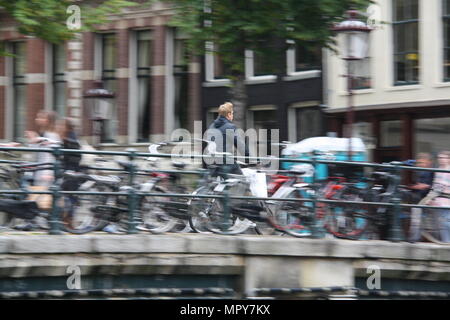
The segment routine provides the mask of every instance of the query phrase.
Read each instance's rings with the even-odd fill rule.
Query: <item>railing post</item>
[[[395,166],[394,171],[395,179],[394,186],[395,184],[394,194],[392,200],[394,206],[392,211],[390,222],[391,222],[391,226],[389,240],[391,241],[398,242],[403,240],[402,233],[400,218],[400,214],[401,206],[400,208],[401,201],[400,196],[398,190],[398,186],[401,180],[400,173],[400,169],[397,167],[401,164],[397,162],[391,163]]]
[[[221,224],[220,225],[220,229],[223,231],[229,230],[230,226],[229,220],[230,216],[229,190],[226,187],[223,192],[223,194],[224,198],[222,199],[223,209],[223,220]],[[227,159],[228,155],[225,155],[224,158],[225,164],[222,168],[224,169],[223,174],[224,172],[224,180],[228,180],[228,175],[231,170],[231,169],[228,164]]]
[[[128,191],[128,200],[129,198],[128,205],[128,234],[135,234],[138,232],[136,227],[137,225],[136,217],[137,199],[138,199],[134,185],[134,180],[136,172],[136,166],[133,161],[135,158],[135,149],[127,150],[130,154],[128,155],[130,161],[129,172],[129,183],[130,187]]]
[[[60,197],[60,186],[59,186],[61,175],[60,176],[61,168],[61,151],[59,147],[54,147],[52,152],[55,159],[53,170],[54,170],[54,178],[53,185],[49,189],[52,193],[52,205],[51,216],[49,220],[50,229],[48,234],[57,235],[62,234],[61,228],[61,224],[60,209],[58,205]]]
[[[316,239],[320,238],[319,228],[317,218],[317,211],[316,213],[317,205],[316,206],[317,194],[316,178],[317,166],[317,152],[313,149],[312,156],[312,164],[313,168],[312,183],[312,195],[311,195],[313,200],[312,205],[311,228],[312,238]]]

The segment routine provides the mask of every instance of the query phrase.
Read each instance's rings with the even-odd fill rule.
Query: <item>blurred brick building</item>
[[[192,57],[186,53],[186,37],[182,31],[167,26],[173,11],[165,5],[157,3],[147,8],[129,8],[119,17],[110,17],[109,22],[95,31],[79,34],[77,38],[61,45],[54,45],[38,38],[23,36],[17,32],[15,22],[0,11],[0,39],[12,56],[0,57],[0,140],[16,140],[23,136],[24,129],[34,129],[34,120],[36,112],[41,109],[56,110],[60,116],[67,116],[78,120],[80,134],[88,139],[92,138],[93,130],[88,108],[83,97],[84,92],[93,87],[94,80],[101,80],[106,88],[114,92],[115,97],[109,119],[103,125],[102,143],[106,146],[139,144],[170,138],[171,132],[177,128],[193,129],[193,120],[203,120],[203,130],[216,115],[216,108],[230,97],[228,93],[228,80],[224,79],[219,60],[214,56]],[[286,69],[278,76],[264,70],[265,63],[248,51],[245,57],[248,94],[247,128],[281,129],[281,139],[297,141],[310,136],[321,135],[324,131],[321,108],[322,94],[321,48],[311,53],[298,47],[294,47],[286,53]]]

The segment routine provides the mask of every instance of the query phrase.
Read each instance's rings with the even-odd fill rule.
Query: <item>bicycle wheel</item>
[[[279,235],[283,233],[275,228],[268,220],[267,217],[272,213],[271,208],[262,201],[258,201],[257,206],[249,202],[245,205],[238,206],[242,209],[241,210],[246,208],[250,214],[256,218],[250,219],[253,223],[250,229],[244,233],[251,233],[261,235]],[[235,208],[232,209],[236,210]]]
[[[62,216],[63,220],[63,230],[70,233],[77,234],[84,234],[89,232],[102,230],[108,223],[108,219],[104,217],[105,213],[96,211],[96,207],[100,205],[106,206],[110,197],[111,196],[101,195],[76,195],[72,196],[68,196],[64,197],[64,208]],[[109,187],[97,185],[91,188],[89,191],[96,192],[107,192],[111,191]]]
[[[12,230],[13,225],[14,225],[12,216],[8,213],[2,212],[0,212],[0,232],[4,232]]]
[[[274,227],[268,222],[255,222],[254,232],[259,235],[280,235],[284,233],[282,232],[281,232]]]
[[[173,217],[166,211],[168,210],[167,203],[170,203],[171,198],[167,196],[147,196],[142,199],[141,204],[141,224],[139,227],[140,230],[148,231],[155,234],[159,234],[171,231],[174,227],[178,225],[179,219]],[[153,191],[157,193],[167,193],[167,190],[157,185]]]
[[[320,210],[313,212],[312,203],[303,203],[296,201],[276,201],[275,199],[271,205],[272,213],[268,217],[268,221],[275,229],[295,237],[303,238],[312,236],[311,224],[312,224],[314,215],[318,218],[320,218]],[[284,198],[290,198],[294,199],[302,197],[297,190],[293,190]]]
[[[326,205],[325,229],[336,237],[346,239],[355,240],[360,238],[366,230],[368,225],[368,215],[367,210],[363,205],[355,204],[334,204],[332,205]],[[355,201],[362,202],[363,200],[360,195],[353,193],[344,193],[340,199],[344,201]]]
[[[229,208],[230,212],[226,217],[223,205],[221,200],[216,198],[203,198],[192,198],[189,203],[190,216],[189,221],[191,227],[195,232],[202,233],[213,233],[227,235],[236,235],[244,232],[252,226],[254,226],[253,222],[247,219],[239,217],[231,212],[231,207]],[[205,195],[213,195],[218,194],[208,187],[201,187],[194,192],[194,194]]]
[[[193,232],[192,228],[190,226],[189,221],[182,221],[180,220],[171,231],[177,233],[188,233]]]
[[[207,219],[207,215],[209,211],[213,209],[215,199],[209,198],[192,198],[188,200],[189,225],[192,230],[197,233],[205,233],[210,234],[211,232],[206,227]],[[212,194],[211,188],[207,187],[201,187],[196,190],[192,193],[195,195],[197,194],[202,195]]]

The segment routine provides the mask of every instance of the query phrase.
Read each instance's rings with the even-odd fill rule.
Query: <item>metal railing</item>
[[[100,192],[78,191],[63,191],[58,182],[62,176],[62,154],[86,154],[108,156],[127,156],[132,165],[125,169],[94,167],[88,167],[88,169],[120,172],[127,172],[129,179],[128,185],[132,186],[138,173],[137,167],[134,161],[140,157],[153,157],[174,159],[179,158],[186,158],[202,160],[208,159],[212,160],[222,158],[223,163],[229,159],[235,160],[260,161],[274,161],[294,163],[310,163],[315,169],[318,164],[340,165],[387,169],[391,169],[400,182],[402,170],[441,172],[450,173],[450,170],[405,166],[400,162],[394,162],[390,164],[380,164],[364,162],[344,161],[336,161],[319,159],[319,155],[313,153],[311,160],[290,158],[264,157],[246,157],[242,156],[186,154],[150,153],[138,152],[134,150],[126,151],[103,151],[63,149],[58,147],[46,148],[0,147],[0,151],[35,152],[49,152],[55,157],[53,168],[55,178],[53,184],[48,191],[13,190],[0,190],[0,193],[9,194],[47,194],[52,195],[52,207],[49,220],[50,234],[62,234],[61,227],[61,209],[58,205],[60,198],[66,195],[101,195],[128,196],[128,234],[137,233],[136,209],[138,196],[158,197],[157,196],[188,198],[214,198],[223,200],[225,213],[229,210],[229,200],[275,200],[270,197],[238,196],[230,195],[226,192],[221,195],[210,195],[170,193],[141,192],[129,187],[128,192]],[[393,207],[394,217],[390,232],[390,241],[401,241],[400,208],[445,209],[450,210],[450,207],[440,207],[411,204],[402,204],[398,194],[392,198],[392,202],[371,202],[318,199],[315,191],[310,198],[276,198],[277,201],[304,202],[313,203],[313,211],[317,202],[333,204],[362,204],[372,206],[380,206]],[[207,170],[140,170],[139,171],[205,175]],[[313,218],[312,233],[314,238],[319,238],[317,219]],[[315,186],[317,170],[313,170],[312,185]],[[21,161],[0,160],[0,163],[15,163]]]

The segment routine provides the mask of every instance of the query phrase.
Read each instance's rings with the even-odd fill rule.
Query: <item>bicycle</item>
[[[366,230],[368,222],[366,212],[370,209],[362,204],[344,203],[322,203],[322,208],[324,211],[324,227],[327,232],[338,238],[355,240],[360,238]],[[358,181],[347,182],[347,179],[342,177],[332,177],[325,186],[322,192],[323,198],[329,200],[355,202],[362,202],[368,199],[368,188],[361,189],[358,185],[360,182],[372,180],[364,178]]]
[[[27,200],[27,194],[3,194],[0,200],[0,229],[3,231],[17,229],[15,230],[28,231],[41,229],[48,230],[48,220],[49,214],[48,210],[38,206],[38,202],[34,200]],[[3,187],[7,183],[10,190],[14,190],[29,191],[30,179],[24,174],[28,172],[35,172],[41,170],[49,170],[53,168],[53,163],[26,163],[14,164],[10,164],[11,169],[2,168],[1,181],[8,181],[2,184]]]
[[[394,222],[395,209],[390,206],[377,206],[365,204],[367,202],[374,202],[393,203],[394,198],[398,198],[402,203],[409,203],[411,198],[410,191],[406,186],[400,185],[399,177],[394,173],[380,171],[376,171],[372,173],[370,178],[362,178],[360,182],[369,182],[365,187],[361,188],[356,186],[357,182],[349,183],[344,183],[341,192],[337,193],[334,200],[342,200],[357,203],[329,205],[331,209],[327,211],[327,221],[325,225],[328,231],[338,238],[349,239],[354,240],[362,238],[367,240],[376,239],[388,239],[391,228]],[[408,216],[402,210],[400,218],[404,233],[405,232]]]
[[[198,229],[200,224],[203,228],[200,232],[207,230],[213,233],[231,235],[242,233],[253,227],[258,234],[272,234],[276,231],[289,234],[300,237],[300,233],[291,231],[286,223],[286,220],[280,220],[281,215],[276,213],[288,202],[276,200],[278,198],[284,198],[293,192],[306,187],[308,185],[303,183],[294,185],[298,178],[306,172],[292,170],[288,173],[296,175],[287,179],[282,179],[282,185],[277,187],[277,191],[273,193],[272,197],[274,200],[242,200],[230,199],[228,204],[223,203],[225,201],[212,197],[217,195],[238,196],[246,196],[255,195],[255,190],[251,191],[252,187],[251,183],[245,175],[228,174],[227,179],[213,181],[213,185],[196,190],[196,194],[208,195],[213,196],[210,198],[193,198],[192,205],[193,214],[190,219],[192,229]],[[299,208],[307,209],[297,202],[295,206],[297,213]],[[243,164],[238,162],[242,166],[249,166]],[[242,170],[248,170],[247,167]]]
[[[144,196],[140,196],[138,192],[154,192],[163,193],[166,191],[157,185],[161,178],[158,174],[137,171],[135,174],[148,177],[143,182],[132,185],[127,184],[124,176],[120,177],[115,175],[102,176],[83,173],[68,172],[64,173],[65,177],[74,181],[81,186],[76,191],[108,193],[109,194],[89,195],[75,195],[75,207],[70,218],[70,223],[65,224],[65,229],[69,232],[79,234],[103,230],[108,224],[115,224],[119,226],[118,231],[127,229],[129,224],[129,199],[127,195],[123,195],[123,193],[127,193],[133,188],[136,192],[136,221],[140,231],[148,231],[154,233],[160,233],[170,231],[176,223],[162,209],[162,204],[166,202],[168,198],[162,197],[157,197],[153,199]],[[116,161],[122,168],[124,172],[128,172],[133,163],[124,161]],[[122,195],[113,195],[120,192]]]

